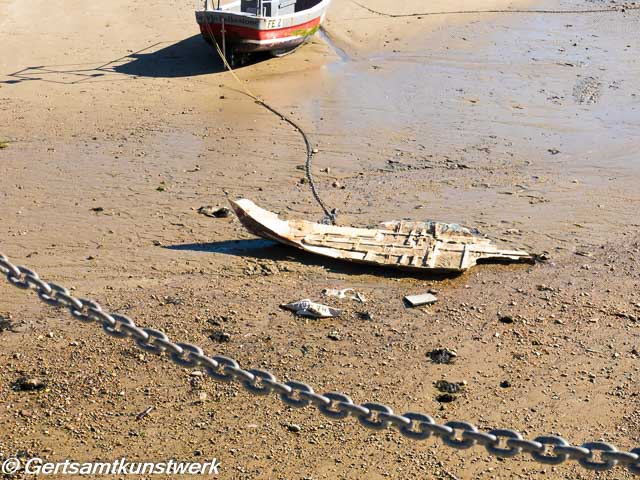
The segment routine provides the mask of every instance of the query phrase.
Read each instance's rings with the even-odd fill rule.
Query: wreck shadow
[[[372,275],[387,278],[414,278],[426,280],[444,280],[458,277],[463,274],[458,272],[439,272],[402,270],[381,266],[367,265],[338,260],[310,253],[269,240],[259,239],[251,239],[247,240],[234,240],[206,243],[182,244],[165,246],[166,249],[180,251],[190,251],[231,255],[241,257],[249,257],[260,260],[283,261],[293,261],[308,266],[320,266],[333,273],[349,275]]]

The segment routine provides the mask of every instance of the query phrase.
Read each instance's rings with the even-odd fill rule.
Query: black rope
[[[309,138],[305,131],[293,120],[265,102],[259,99],[255,99],[256,103],[259,104],[273,113],[289,124],[300,133],[304,140],[306,148],[306,161],[305,166],[306,176],[310,186],[312,194],[315,199],[325,214],[325,220],[330,221],[334,226],[336,223],[337,211],[334,209],[330,210],[324,203],[319,194],[312,175],[311,168],[313,153],[313,149]]]
[[[336,209],[329,209],[322,200],[319,194],[312,175],[311,167],[313,155],[313,150],[310,139],[306,133],[296,122],[267,103],[252,92],[244,85],[236,75],[232,67],[224,56],[209,24],[205,22],[205,27],[208,33],[215,45],[216,49],[224,64],[242,88],[244,92],[258,104],[270,111],[289,124],[300,133],[304,140],[306,148],[306,161],[305,165],[306,175],[308,181],[314,198],[323,211],[325,216],[322,223],[329,222],[335,226],[337,213]]]
[[[507,9],[475,10],[443,11],[419,13],[399,14],[395,14],[383,12],[373,9],[355,0],[350,0],[355,4],[364,9],[372,13],[382,16],[393,18],[398,18],[447,15],[478,14],[572,14],[586,14],[609,13],[623,13],[628,10],[640,10],[640,6],[625,6],[604,8],[592,9],[558,10],[536,9]]]

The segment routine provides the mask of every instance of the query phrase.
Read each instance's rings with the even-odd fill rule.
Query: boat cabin
[[[309,9],[320,3],[323,0],[241,0],[240,5],[241,12],[259,16],[270,17],[275,17],[293,14],[305,10]]]

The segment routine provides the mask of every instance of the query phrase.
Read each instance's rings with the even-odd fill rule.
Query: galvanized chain
[[[415,440],[424,440],[435,436],[453,449],[468,449],[478,445],[484,447],[488,453],[497,457],[508,458],[527,452],[536,462],[551,465],[558,465],[570,460],[575,460],[586,469],[596,471],[608,471],[617,465],[625,467],[633,474],[640,475],[640,447],[627,452],[618,450],[615,446],[605,442],[589,442],[577,447],[559,436],[540,436],[532,440],[524,439],[520,433],[511,429],[495,429],[487,432],[479,431],[473,424],[454,420],[440,425],[429,415],[413,412],[396,415],[390,407],[379,403],[356,404],[348,395],[333,392],[318,394],[307,384],[294,381],[281,382],[270,372],[259,369],[242,369],[236,360],[223,356],[206,356],[200,347],[187,343],[173,343],[164,332],[155,329],[138,327],[128,316],[104,312],[99,304],[88,299],[74,297],[65,287],[41,280],[36,272],[26,267],[14,265],[6,256],[0,253],[0,271],[6,278],[8,282],[18,288],[35,290],[41,300],[51,306],[67,308],[74,317],[84,323],[98,323],[107,335],[117,338],[131,338],[139,348],[154,354],[164,354],[177,365],[187,368],[203,368],[212,379],[224,382],[238,381],[248,392],[257,395],[275,394],[288,406],[299,408],[311,405],[317,407],[321,414],[329,418],[339,420],[352,416],[364,427],[375,430],[383,430],[394,426],[404,437]]]

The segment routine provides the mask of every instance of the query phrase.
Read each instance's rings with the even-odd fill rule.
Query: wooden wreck
[[[525,251],[500,249],[477,231],[457,225],[437,222],[418,222],[394,221],[382,223],[376,228],[357,228],[328,225],[302,220],[282,220],[276,214],[261,208],[247,198],[230,202],[241,223],[253,234],[323,256],[366,264],[391,267],[408,270],[430,270],[448,272],[462,272],[478,263],[533,262],[534,256]]]

